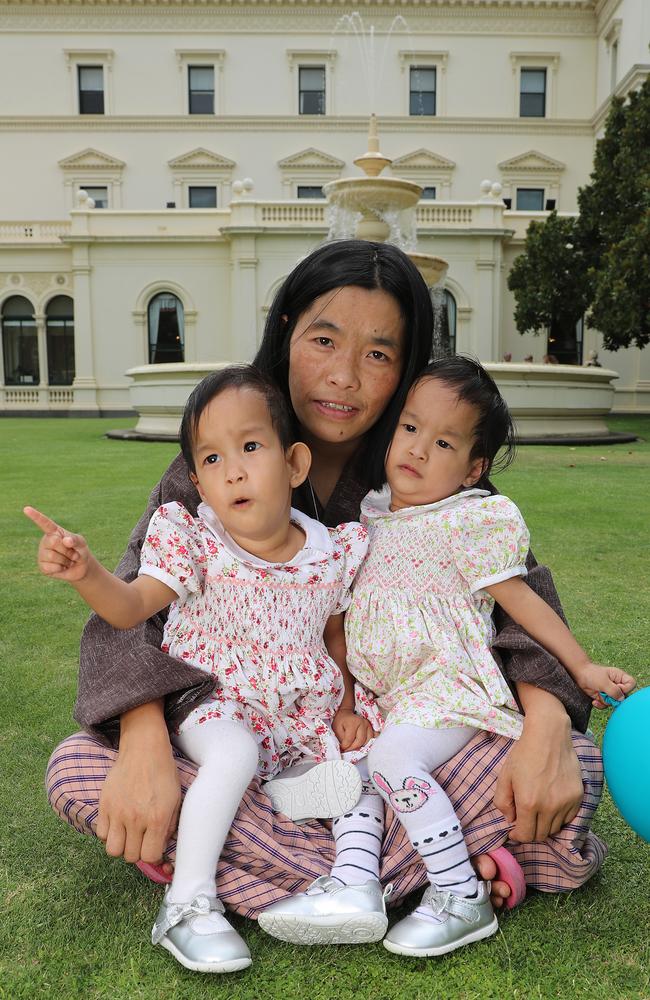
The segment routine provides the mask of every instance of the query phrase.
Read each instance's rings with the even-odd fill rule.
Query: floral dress
[[[374,696],[374,707],[386,724],[411,724],[427,728],[444,728],[467,725],[518,739],[521,733],[521,717],[512,694],[489,650],[493,634],[492,613],[494,602],[483,588],[515,576],[524,576],[530,535],[518,509],[508,498],[474,488],[432,504],[390,512],[390,490],[370,493],[362,503],[362,520],[369,532],[369,553],[355,580],[352,600],[346,618],[348,665],[353,676]],[[373,699],[361,699],[357,691],[357,707],[380,729],[372,715]]]
[[[211,719],[239,720],[257,738],[259,749],[258,775],[267,777],[305,757],[317,760],[340,756],[339,745],[331,730],[331,721],[343,697],[343,682],[340,671],[325,649],[323,630],[328,618],[345,610],[350,600],[349,588],[367,548],[367,532],[356,521],[330,529],[292,508],[291,519],[307,536],[303,548],[287,563],[268,563],[241,549],[225,531],[211,507],[201,503],[195,519],[181,504],[171,503],[159,508],[151,519],[142,552],[140,573],[157,578],[175,591],[179,598],[171,604],[161,649],[215,676],[218,688],[179,725],[180,733]]]

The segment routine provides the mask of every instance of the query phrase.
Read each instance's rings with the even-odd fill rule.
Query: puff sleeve
[[[196,521],[183,505],[173,502],[157,509],[150,521],[141,555],[141,563],[138,575],[147,575],[159,580],[176,592],[181,602],[185,601],[189,595],[201,593],[204,587],[206,571],[206,555]]]
[[[336,529],[331,529],[335,548],[335,553],[341,561],[339,577],[340,587],[336,605],[331,614],[340,614],[348,609],[351,599],[351,586],[368,549],[368,534],[366,528],[357,522],[350,522],[339,525]]]
[[[500,494],[487,497],[474,499],[455,513],[455,517],[448,522],[451,544],[457,568],[473,593],[516,576],[527,575],[526,562],[530,539],[529,532],[520,512],[514,503]]]

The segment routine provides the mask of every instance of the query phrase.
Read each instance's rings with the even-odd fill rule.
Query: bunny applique
[[[409,776],[404,779],[402,788],[394,790],[384,776],[376,770],[372,775],[372,779],[376,786],[387,794],[392,809],[398,813],[410,813],[419,809],[428,801],[430,794],[435,794],[435,790],[432,785],[423,779]]]

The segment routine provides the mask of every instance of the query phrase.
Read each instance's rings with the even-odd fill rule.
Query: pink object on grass
[[[522,868],[512,854],[504,847],[500,847],[486,853],[495,863],[497,869],[495,879],[506,882],[511,890],[510,896],[504,902],[505,907],[511,910],[524,900],[526,895],[526,884]]]

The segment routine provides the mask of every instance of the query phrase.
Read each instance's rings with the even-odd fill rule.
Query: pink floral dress
[[[368,494],[362,504],[362,520],[369,532],[369,553],[355,580],[352,600],[346,618],[348,665],[355,679],[375,696],[375,708],[387,724],[411,724],[427,728],[444,728],[466,725],[516,738],[521,734],[521,717],[512,694],[489,651],[493,634],[492,612],[494,601],[482,588],[526,573],[525,561],[529,546],[529,532],[516,506],[506,497],[472,489],[432,504],[390,512],[390,490]],[[380,729],[372,715],[372,701],[361,704],[357,691],[357,707]]]
[[[178,502],[160,507],[151,519],[142,551],[140,573],[157,578],[179,595],[170,607],[161,649],[214,675],[219,685],[210,697],[191,712],[178,729],[182,732],[213,718],[240,721],[258,739],[260,758],[258,774],[266,778],[304,757],[320,760],[340,756],[339,745],[331,730],[331,721],[343,697],[343,677],[324,646],[323,631],[328,618],[345,610],[350,600],[349,588],[367,548],[367,532],[356,521],[330,529],[292,508],[291,518],[307,535],[303,548],[288,563],[270,564],[244,551],[227,535],[211,507],[201,503],[196,519]]]

